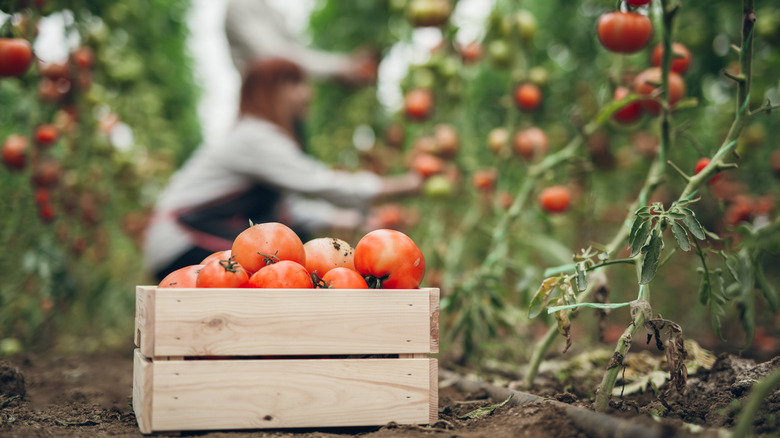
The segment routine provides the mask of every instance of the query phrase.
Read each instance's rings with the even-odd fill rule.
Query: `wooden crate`
[[[365,426],[383,425],[392,421],[402,424],[428,424],[436,421],[438,414],[438,363],[429,354],[438,352],[439,289],[402,290],[158,289],[153,286],[138,286],[136,292],[135,352],[133,390],[133,407],[142,433],[166,431],[320,427]]]

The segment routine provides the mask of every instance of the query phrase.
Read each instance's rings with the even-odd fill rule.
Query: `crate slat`
[[[182,356],[330,355],[423,353],[438,353],[438,289],[388,290],[170,289],[158,289],[153,286],[139,286],[137,290],[136,343],[145,357]]]
[[[136,411],[142,432],[157,431],[362,426],[382,425],[392,421],[402,424],[428,424],[438,416],[437,375],[437,361],[433,359],[295,359],[190,360],[148,361],[136,350],[136,364],[140,361],[153,368],[151,374],[143,368],[143,377],[151,381],[141,399],[142,411]],[[136,366],[136,379],[140,370]]]

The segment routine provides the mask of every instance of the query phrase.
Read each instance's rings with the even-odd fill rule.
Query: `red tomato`
[[[442,172],[444,167],[444,163],[440,158],[428,153],[418,153],[413,157],[411,164],[412,169],[423,177],[426,178]]]
[[[43,222],[48,223],[52,221],[56,218],[56,211],[51,203],[46,203],[42,204],[38,204],[38,210],[39,216]]]
[[[2,142],[2,158],[5,165],[10,169],[23,169],[26,163],[27,151],[29,143],[28,139],[24,136],[17,134],[11,134]]]
[[[637,121],[642,116],[642,106],[639,101],[635,101],[626,105],[614,113],[613,114],[613,119],[622,124],[631,124]],[[615,89],[614,96],[614,100],[617,101],[624,99],[629,95],[630,91],[628,88],[620,86]]]
[[[358,272],[353,269],[342,267],[337,267],[327,272],[321,279],[324,285],[324,287],[334,289],[369,289],[365,279]]]
[[[43,124],[36,127],[35,137],[37,146],[46,147],[52,146],[58,138],[59,134],[59,130],[55,125],[51,124]]]
[[[20,38],[0,38],[0,76],[19,76],[25,73],[28,69],[32,61],[32,48],[30,44],[27,40]]]
[[[232,253],[236,261],[250,273],[256,272],[265,266],[283,260],[291,260],[305,266],[305,251],[302,242],[292,229],[283,224],[275,222],[254,224],[239,234],[234,241],[232,247]]]
[[[681,74],[684,74],[688,69],[690,65],[692,56],[687,47],[680,43],[674,42],[672,45],[672,49],[673,55],[671,65],[671,71]],[[660,67],[663,54],[663,44],[659,43],[654,48],[651,55],[651,63],[653,66]]]
[[[322,237],[310,240],[304,244],[304,249],[306,254],[305,267],[310,274],[316,273],[321,279],[328,272],[333,269],[339,267],[344,267],[354,269],[354,250],[350,244],[341,239],[329,237]]]
[[[473,63],[478,61],[482,58],[483,54],[483,48],[480,43],[475,41],[461,46],[459,47],[459,51],[461,56],[464,63]]]
[[[433,94],[429,89],[421,88],[410,90],[406,95],[404,101],[405,113],[410,119],[421,120],[426,119],[431,113],[433,109]]]
[[[570,192],[568,188],[561,185],[546,188],[539,194],[539,201],[544,210],[550,213],[558,213],[566,211],[569,207],[570,203]]]
[[[613,52],[628,54],[637,52],[644,48],[650,40],[653,32],[653,28],[651,20],[646,16],[641,14],[630,12],[613,11],[601,15],[597,23],[597,32],[599,40],[606,49]]]
[[[636,93],[645,96],[650,96],[654,94],[658,88],[655,84],[661,83],[661,70],[657,67],[651,67],[639,73],[634,80],[634,89]],[[665,97],[669,105],[672,106],[682,98],[686,92],[685,82],[680,75],[674,72],[669,72],[669,95]],[[641,100],[642,107],[651,114],[656,115],[660,113],[660,104],[656,101],[652,99]]]
[[[288,260],[284,260],[279,262],[263,267],[249,278],[249,283],[248,287],[259,288],[310,289],[314,287],[312,279],[309,273],[304,266],[296,262]]]
[[[200,264],[204,265],[214,260],[226,260],[231,258],[232,254],[231,250],[224,250],[222,251],[218,251],[213,253],[202,260]]]
[[[487,168],[475,171],[472,177],[472,182],[473,186],[479,190],[490,191],[494,189],[496,184],[497,176],[497,172],[495,168]]]
[[[434,137],[436,144],[436,154],[445,158],[451,158],[455,156],[459,148],[460,139],[457,131],[451,124],[441,123],[435,126],[434,131]]]
[[[542,102],[543,95],[539,86],[529,82],[520,84],[514,89],[514,100],[517,107],[521,110],[527,112],[531,112],[539,108]]]
[[[540,158],[546,155],[549,149],[549,140],[547,134],[541,129],[537,127],[533,127],[521,130],[516,133],[513,139],[513,149],[516,154],[526,159],[533,160]]]
[[[170,273],[159,283],[158,288],[193,288],[197,287],[197,281],[198,273],[204,266],[202,263],[197,265],[192,265],[181,268]]]
[[[53,186],[59,182],[62,174],[62,166],[55,158],[46,158],[34,163],[32,179],[33,185],[37,187],[49,187]]]
[[[246,287],[249,279],[249,275],[245,269],[231,258],[226,260],[214,260],[204,265],[197,275],[196,286],[200,288],[242,288]]]
[[[90,68],[93,64],[94,60],[94,54],[91,48],[87,46],[81,46],[71,53],[71,59],[78,67],[82,69],[86,69]]]
[[[698,160],[695,166],[694,173],[695,174],[697,174],[703,170],[711,161],[708,157],[703,157]],[[711,178],[708,182],[708,183],[712,183],[719,179],[721,175],[717,174]]]
[[[396,289],[410,289],[419,287],[425,274],[425,261],[422,253],[413,240],[403,233],[399,231],[387,229],[381,229],[370,232],[362,237],[356,246],[354,259],[356,270],[367,279],[369,286],[373,288]]]

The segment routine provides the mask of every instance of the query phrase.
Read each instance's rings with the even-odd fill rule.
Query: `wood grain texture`
[[[153,391],[153,365],[151,361],[146,358],[141,354],[139,349],[135,349],[134,356],[133,391],[132,405],[140,431],[145,434],[152,433]]]
[[[296,359],[262,360],[153,361],[154,382],[152,390],[154,395],[151,417],[153,431],[359,426],[383,425],[392,421],[402,424],[428,424],[438,411],[437,382],[435,359]]]
[[[205,289],[158,289],[154,287],[139,287],[145,308],[137,312],[142,353],[149,357],[174,356],[334,355],[369,354],[428,353],[438,351],[438,289],[389,290]]]
[[[153,357],[154,337],[155,306],[155,293],[156,287],[151,286],[137,286],[136,292],[135,334],[134,332],[135,345],[140,348],[141,354],[147,357]]]

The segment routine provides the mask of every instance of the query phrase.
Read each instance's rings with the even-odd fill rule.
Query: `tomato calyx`
[[[233,273],[238,272],[238,269],[240,266],[232,257],[226,260],[220,260],[219,263],[226,271]]]
[[[314,285],[314,288],[331,289],[332,287],[332,281],[330,281],[326,282],[326,281],[322,279],[316,270],[311,274],[312,281]]]
[[[379,277],[372,275],[364,275],[363,278],[365,279],[369,289],[382,289],[382,283],[390,277],[390,274],[386,274],[386,275]]]
[[[276,255],[278,254],[278,250],[273,254],[271,255],[262,253],[262,252],[257,251],[259,252],[256,253],[263,257],[262,263],[266,266],[274,264],[280,261],[280,258]]]

